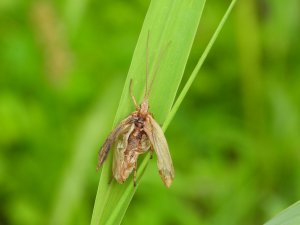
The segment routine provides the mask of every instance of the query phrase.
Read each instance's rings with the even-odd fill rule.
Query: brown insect
[[[143,154],[149,151],[152,159],[152,153],[154,149],[157,156],[157,164],[160,176],[165,185],[169,188],[174,178],[174,170],[167,142],[163,132],[160,126],[154,119],[152,115],[148,110],[149,108],[148,101],[153,82],[156,75],[158,66],[154,72],[153,79],[148,90],[148,59],[149,52],[148,48],[149,36],[148,32],[146,52],[146,84],[144,96],[142,103],[138,105],[136,100],[132,93],[132,79],[130,82],[130,94],[135,106],[136,110],[126,118],[111,132],[99,151],[97,171],[101,167],[105,160],[110,149],[114,147],[113,168],[113,175],[117,182],[122,183],[126,180],[133,171],[134,185],[136,187],[136,179],[137,163],[139,155]]]

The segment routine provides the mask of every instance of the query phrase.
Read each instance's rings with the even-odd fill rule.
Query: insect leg
[[[139,107],[135,98],[132,92],[132,78],[130,81],[130,88],[129,86],[130,95],[133,101],[137,111],[138,109],[139,111]]]

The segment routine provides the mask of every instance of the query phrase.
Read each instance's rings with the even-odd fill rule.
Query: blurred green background
[[[196,80],[166,134],[169,143],[177,177],[169,190],[164,187],[157,172],[155,158],[150,163],[124,219],[123,225],[145,224],[154,225],[205,224],[210,225],[261,224],[300,198],[300,120],[300,47],[299,43],[300,27],[300,0],[288,0],[284,2],[277,0],[239,0]],[[98,150],[110,130],[137,39],[150,0],[113,1],[103,0],[26,1],[16,0],[0,0],[0,225],[76,224],[89,224],[100,174],[95,172]],[[228,5],[230,1],[211,0],[207,2],[184,77],[186,81]]]

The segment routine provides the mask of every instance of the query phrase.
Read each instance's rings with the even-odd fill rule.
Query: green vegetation
[[[264,225],[290,225],[299,224],[300,218],[300,202],[297,202],[280,213],[280,214],[273,218],[268,222]]]
[[[128,96],[128,81],[125,81],[149,2],[140,0],[136,1],[1,1],[0,6],[0,218],[0,225],[38,224],[90,224],[100,174],[95,171],[99,147],[112,128],[114,117],[115,124],[134,108]],[[157,172],[155,158],[149,162],[124,218],[122,224],[163,224],[203,224],[207,225],[262,224],[299,199],[300,193],[299,151],[300,147],[299,128],[300,71],[299,20],[299,1],[291,0],[283,4],[279,1],[239,1],[219,36],[166,133],[176,172],[176,179],[169,190],[164,187]],[[213,0],[206,3],[182,82],[176,94],[180,93],[219,23],[230,2]],[[159,72],[164,75],[162,79],[171,80],[163,90],[159,75],[150,98],[150,109],[160,124],[166,121],[180,78],[172,80],[171,68],[165,67],[163,61]],[[129,74],[134,77],[134,92],[140,101],[143,90],[145,61],[144,52],[146,28],[141,34]],[[160,42],[157,31],[152,28],[150,45],[152,61],[165,42]],[[291,215],[297,218],[298,204],[274,219],[275,223]],[[165,40],[180,38],[183,33],[167,30]],[[130,178],[127,183],[115,187],[120,190],[132,189]],[[171,42],[170,52],[186,47]],[[109,172],[108,162],[103,169]],[[120,107],[117,113],[120,96],[122,96]],[[141,169],[146,161],[140,160]]]

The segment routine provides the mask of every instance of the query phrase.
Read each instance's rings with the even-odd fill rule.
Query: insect
[[[155,151],[157,158],[157,164],[160,176],[164,184],[169,188],[174,178],[174,170],[167,142],[162,130],[149,111],[149,106],[148,101],[153,82],[157,73],[157,68],[154,72],[153,78],[149,88],[148,85],[148,78],[149,38],[149,34],[148,32],[146,50],[146,83],[144,96],[141,104],[139,106],[132,92],[132,79],[129,87],[130,95],[134,103],[136,110],[116,126],[106,139],[99,152],[97,170],[102,166],[111,148],[114,148],[113,165],[113,175],[118,183],[123,183],[133,171],[133,178],[134,186],[136,186],[136,178],[138,157],[146,152],[150,152],[152,158],[153,151]]]

